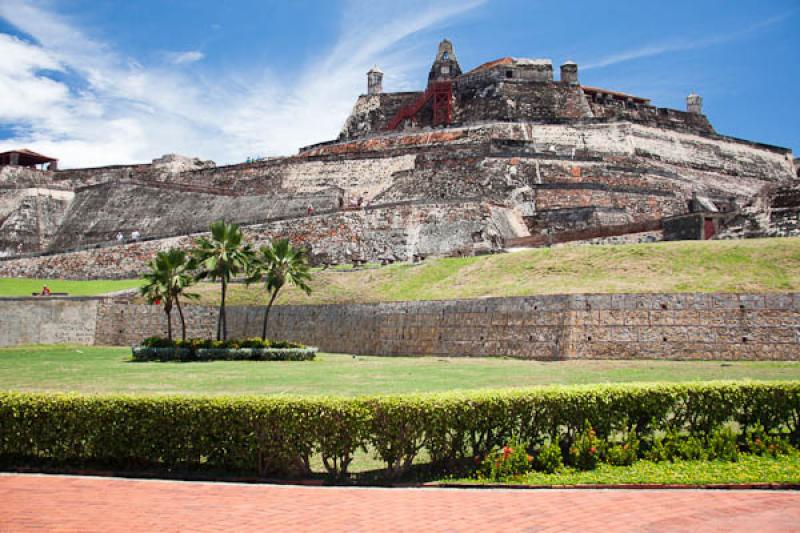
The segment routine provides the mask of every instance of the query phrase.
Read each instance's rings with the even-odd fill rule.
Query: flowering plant
[[[587,419],[586,419],[583,431],[578,435],[570,449],[569,453],[572,465],[581,470],[592,470],[596,468],[601,456],[603,442],[597,438],[596,433]]]
[[[499,480],[523,474],[531,470],[532,456],[528,454],[526,444],[521,442],[516,439],[512,439],[503,446],[494,450],[485,456],[480,464],[479,473],[479,477],[494,480]]]

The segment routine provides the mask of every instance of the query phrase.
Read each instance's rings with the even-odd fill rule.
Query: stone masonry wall
[[[94,344],[97,320],[97,310],[101,300],[96,298],[61,298],[53,297],[45,299],[31,297],[29,298],[0,298],[0,346],[32,344],[59,344],[66,343],[90,345]]]
[[[692,294],[561,295],[469,300],[310,306],[280,306],[273,309],[270,320],[270,337],[295,340],[320,347],[322,351],[374,355],[508,356],[527,359],[672,359],[769,360],[800,360],[800,293],[748,294]],[[161,307],[120,303],[100,298],[71,298],[59,299],[16,298],[0,300],[0,345],[59,343],[133,345],[147,337],[166,334],[166,320]],[[228,310],[229,337],[258,336],[264,307],[233,307]],[[215,333],[217,308],[190,305],[185,309],[189,337],[209,337]]]
[[[508,356],[529,359],[709,359],[732,360],[800,360],[800,293],[768,294],[665,294],[565,295],[449,301],[404,302],[354,305],[280,306],[272,310],[269,329],[271,337],[295,340],[320,347],[322,351],[372,355]],[[96,344],[130,345],[152,335],[163,334],[166,322],[162,310],[153,306],[104,303],[99,307]],[[228,310],[229,337],[259,336],[264,307],[233,307]],[[187,310],[189,336],[211,336],[215,331],[216,309],[191,305]]]
[[[392,255],[396,260],[409,260],[414,254],[429,255],[470,254],[475,247],[484,250],[501,247],[503,238],[517,236],[512,233],[518,229],[505,217],[507,209],[475,202],[443,203],[434,204],[400,204],[357,210],[347,210],[244,226],[245,236],[256,248],[275,238],[288,238],[296,245],[310,248],[311,263],[345,263],[355,258],[376,261]],[[107,246],[60,254],[14,258],[0,260],[0,277],[58,278],[65,279],[122,279],[139,277],[157,252],[174,247],[189,248],[197,234],[119,245]]]

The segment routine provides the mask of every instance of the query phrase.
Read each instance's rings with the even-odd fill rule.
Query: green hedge
[[[217,340],[198,338],[183,340],[172,340],[161,337],[150,337],[145,339],[141,342],[141,346],[153,348],[187,348],[192,350],[205,349],[235,349],[246,348],[251,349],[274,348],[280,349],[299,348],[305,348],[303,344],[284,340],[262,339],[257,337],[240,339]]]
[[[230,360],[277,361],[306,361],[315,359],[317,347],[289,348],[200,348],[174,347],[170,348],[160,347],[135,346],[131,349],[134,361],[197,361]]]
[[[389,476],[402,473],[424,448],[439,471],[483,455],[513,437],[532,444],[552,441],[570,444],[589,420],[600,439],[635,429],[642,439],[656,432],[673,430],[704,435],[725,423],[737,422],[742,432],[759,423],[768,431],[787,431],[795,445],[800,441],[800,382],[719,383],[554,387],[497,392],[476,392],[404,397],[330,398],[243,397],[229,398],[90,396],[55,394],[0,393],[0,458],[5,465],[45,460],[70,465],[97,463],[130,469],[149,468],[189,470],[203,468],[243,474],[268,475],[309,471],[310,457],[319,453],[329,474],[343,477],[357,449],[373,449],[386,464]]]

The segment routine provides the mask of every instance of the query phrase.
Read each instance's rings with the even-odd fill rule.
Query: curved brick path
[[[502,490],[326,488],[165,481],[37,475],[0,475],[0,531],[315,531],[584,531],[800,531],[800,492],[759,491],[699,491],[691,490],[639,491],[617,490]]]

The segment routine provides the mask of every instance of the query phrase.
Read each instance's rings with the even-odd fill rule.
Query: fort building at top
[[[579,81],[579,66],[570,60],[559,67],[559,79],[555,79],[552,60],[505,57],[487,62],[466,72],[462,71],[451,41],[443,40],[440,44],[428,76],[427,86],[424,91],[408,92],[382,92],[382,72],[376,66],[368,72],[368,93],[360,96],[338,139],[350,140],[392,131],[405,131],[430,127],[449,127],[491,122],[581,123],[585,124],[618,121],[628,121],[701,134],[715,134],[712,126],[702,111],[702,98],[694,93],[689,94],[685,111],[654,107],[649,99],[612,90],[581,85]]]

